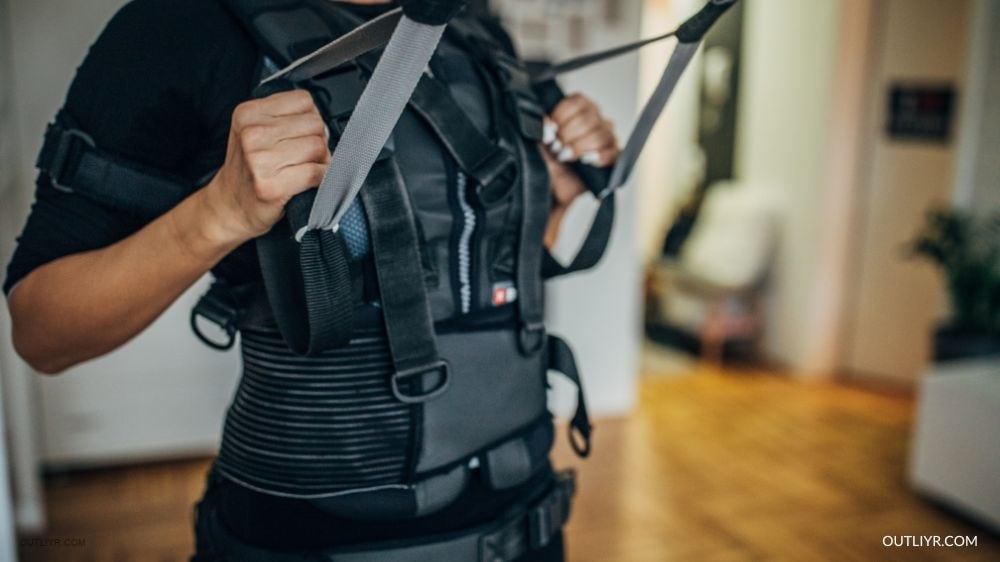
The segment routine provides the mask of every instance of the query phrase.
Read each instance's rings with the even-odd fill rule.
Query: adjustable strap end
[[[736,0],[711,0],[708,4],[678,27],[675,35],[680,43],[695,43],[699,42],[714,24],[731,6],[735,4]]]

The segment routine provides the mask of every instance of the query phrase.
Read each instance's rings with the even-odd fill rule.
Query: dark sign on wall
[[[943,143],[948,141],[951,133],[955,101],[955,93],[953,87],[946,85],[929,85],[897,84],[890,87],[889,96],[889,108],[888,133],[891,138],[903,140],[917,140]]]

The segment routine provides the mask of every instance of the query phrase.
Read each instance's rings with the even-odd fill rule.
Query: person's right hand
[[[233,114],[225,162],[211,182],[205,188],[206,198],[212,208],[214,220],[223,228],[226,237],[243,241],[265,234],[283,215],[285,205],[294,196],[320,184],[330,159],[325,124],[309,93],[303,90],[292,90],[245,102],[236,107]]]

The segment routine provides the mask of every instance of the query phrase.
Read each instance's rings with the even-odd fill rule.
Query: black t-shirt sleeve
[[[257,54],[251,40],[234,17],[214,0],[134,0],[121,9],[103,30],[78,69],[61,111],[61,117],[93,138],[97,146],[109,153],[187,179],[192,186],[223,163],[232,109],[247,97],[257,70]],[[5,293],[35,268],[67,255],[107,247],[142,228],[146,220],[98,204],[81,195],[64,193],[54,189],[44,172],[37,178],[35,201],[6,274]],[[129,189],[142,190],[150,187],[136,184]]]

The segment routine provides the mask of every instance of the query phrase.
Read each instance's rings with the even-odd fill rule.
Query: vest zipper
[[[459,303],[461,314],[468,314],[472,309],[473,286],[473,269],[471,243],[477,227],[477,214],[468,200],[468,178],[462,171],[456,173],[455,186],[457,199],[462,216],[462,230],[459,237],[457,250],[458,258]]]

